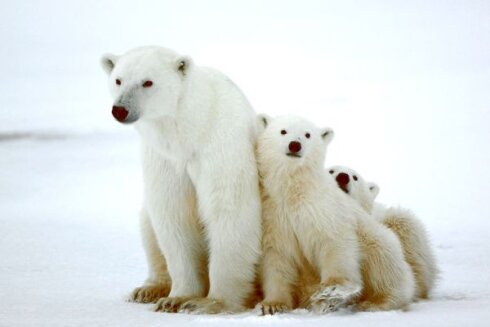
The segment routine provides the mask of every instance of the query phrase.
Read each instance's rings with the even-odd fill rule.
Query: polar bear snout
[[[292,141],[291,143],[290,141],[288,148],[290,152],[287,154],[290,156],[300,157],[299,154],[302,148],[301,143],[297,141]]]
[[[118,122],[126,124],[132,123],[138,120],[139,116],[137,112],[138,111],[136,111],[130,107],[129,108],[125,106],[118,104],[117,104],[112,107],[112,114],[113,116]]]
[[[349,175],[343,172],[342,172],[337,175],[336,180],[339,187],[346,193],[350,192],[349,191],[347,187],[350,181],[350,179]]]
[[[120,122],[124,122],[126,119],[129,113],[126,109],[125,107],[119,106],[113,106],[112,109],[112,114],[116,120]]]

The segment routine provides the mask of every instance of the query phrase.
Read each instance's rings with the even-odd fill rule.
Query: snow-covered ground
[[[431,300],[412,305],[408,312],[352,313],[344,311],[319,317],[303,312],[271,317],[260,317],[253,313],[230,316],[193,316],[182,314],[164,314],[151,311],[152,306],[125,302],[125,296],[145,278],[146,266],[138,233],[137,216],[141,195],[138,141],[136,133],[118,133],[70,135],[52,134],[12,135],[8,140],[4,135],[0,144],[0,178],[2,182],[0,192],[0,326],[169,326],[190,323],[213,326],[244,326],[255,325],[320,326],[324,325],[347,326],[359,325],[368,326],[487,326],[490,318],[490,242],[483,229],[488,230],[488,223],[481,225],[466,217],[459,224],[453,220],[442,226],[429,219],[428,223],[442,271],[442,277]]]

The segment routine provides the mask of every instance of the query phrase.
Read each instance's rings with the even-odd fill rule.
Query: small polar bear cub
[[[416,285],[416,292],[415,296],[422,299],[426,299],[433,288],[438,274],[438,270],[435,259],[426,230],[421,221],[411,211],[400,208],[387,208],[380,204],[374,202],[379,192],[379,187],[375,183],[367,182],[355,170],[342,166],[333,166],[328,169],[329,174],[335,179],[340,189],[357,201],[367,212],[371,213],[382,223],[396,233],[400,240],[404,251],[405,258],[412,268],[415,277]]]
[[[297,307],[307,307],[319,312],[327,312],[335,310],[359,294],[362,288],[362,278],[359,264],[360,260],[359,246],[355,230],[356,220],[367,214],[353,201],[338,190],[334,182],[328,178],[323,166],[327,145],[333,137],[333,131],[329,128],[318,128],[306,120],[293,116],[278,117],[273,119],[264,115],[259,115],[258,122],[263,131],[258,138],[256,152],[263,199],[263,257],[261,272],[264,300],[258,305],[264,314],[272,314],[287,311]],[[307,265],[315,274],[316,291],[303,304],[294,295],[300,282],[305,276],[300,275]]]

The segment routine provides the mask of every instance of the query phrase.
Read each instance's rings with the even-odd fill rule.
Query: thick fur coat
[[[323,167],[326,146],[334,135],[331,129],[319,129],[303,119],[289,116],[272,119],[265,116],[259,116],[259,122],[264,130],[259,136],[257,147],[257,157],[263,197],[263,218],[264,224],[262,274],[264,299],[260,306],[264,314],[286,311],[296,307],[305,307],[322,312],[328,312],[350,302],[355,303],[358,308],[365,310],[384,310],[400,308],[411,302],[413,295],[414,283],[411,271],[404,259],[399,241],[393,233],[378,223],[351,198],[339,190],[335,182],[329,177]]]
[[[101,62],[109,77],[109,86],[114,99],[113,116],[122,123],[133,123],[141,136],[143,163],[144,201],[141,216],[142,238],[148,260],[149,274],[145,284],[133,292],[132,299],[137,302],[157,302],[156,310],[168,312],[184,311],[214,313],[224,311],[241,311],[252,290],[260,255],[261,225],[261,207],[254,147],[256,136],[256,115],[243,94],[227,77],[215,70],[195,65],[191,59],[164,48],[156,47],[145,47],[132,50],[121,56],[105,55]]]
[[[435,284],[439,272],[426,229],[422,222],[410,211],[404,208],[390,207],[388,208],[374,201],[379,192],[379,187],[375,183],[367,182],[355,170],[342,166],[333,166],[328,169],[329,174],[336,180],[340,188],[358,202],[367,212],[372,213],[373,217],[395,233],[398,237],[402,246],[405,258],[412,270],[415,278],[416,285],[415,298],[426,299],[429,295]]]
[[[364,213],[350,199],[339,192],[333,182],[329,181],[323,168],[326,146],[333,137],[333,132],[330,128],[319,129],[308,122],[296,117],[280,117],[273,119],[260,115],[259,122],[264,130],[259,136],[257,144],[257,157],[263,195],[263,220],[264,224],[262,274],[264,297],[261,307],[263,313],[274,313],[290,310],[296,307],[308,307],[321,312],[332,311],[358,294],[362,288],[362,280],[359,264],[360,253],[355,228],[356,216]],[[308,297],[298,296],[298,286],[305,290],[311,288],[313,293]],[[313,272],[312,285],[303,282],[306,278],[302,270]]]

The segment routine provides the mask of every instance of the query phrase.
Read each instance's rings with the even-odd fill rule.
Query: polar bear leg
[[[337,243],[335,248],[328,246],[324,246],[321,250],[320,256],[322,259],[320,263],[320,269],[321,281],[318,291],[313,294],[310,299],[310,308],[315,311],[323,313],[327,312],[334,311],[341,306],[346,304],[360,293],[362,286],[362,278],[360,270],[360,261],[358,249],[357,237],[353,236],[344,240],[344,244]]]
[[[270,226],[269,222],[264,220],[264,234],[263,239],[264,249],[261,266],[261,273],[262,285],[264,293],[264,299],[257,307],[262,315],[281,313],[293,309],[292,285],[297,281],[298,273],[297,267],[293,263],[296,256],[292,247],[293,242],[285,242],[287,235],[281,231],[286,226]],[[268,214],[264,211],[264,217]]]
[[[148,213],[144,207],[140,214],[140,224],[142,240],[148,264],[148,277],[143,286],[136,288],[132,293],[129,300],[132,301],[142,303],[154,303],[159,299],[168,295],[170,291],[171,283],[170,277],[168,273],[165,259],[160,250],[155,235]]]
[[[281,313],[289,311],[293,309],[292,284],[296,279],[297,271],[294,266],[290,263],[288,259],[281,256],[277,250],[270,249],[264,253],[263,261],[262,276],[263,288],[265,299],[257,305],[257,307],[262,315]]]
[[[192,311],[214,313],[221,302],[224,311],[238,311],[242,310],[246,298],[252,293],[256,270],[261,250],[261,206],[255,165],[252,160],[242,158],[244,155],[236,155],[226,167],[209,164],[200,166],[195,183],[199,200],[201,216],[205,225],[209,243],[209,273],[210,289],[208,295],[208,302],[191,303],[188,308]]]
[[[438,274],[438,270],[427,233],[424,226],[416,216],[408,210],[397,208],[389,208],[382,219],[382,223],[396,234],[400,240],[404,252],[405,258],[413,270],[416,282],[417,289],[416,296],[422,299],[426,299],[433,287]]]
[[[357,306],[358,310],[374,311],[400,309],[406,307],[413,299],[415,288],[415,283],[413,273],[411,268],[406,261],[399,241],[394,233],[384,226],[374,221],[363,219],[357,232],[362,246],[363,256],[362,270],[365,274],[365,288]]]
[[[258,232],[250,230],[250,226],[247,226],[247,220],[256,218],[253,216],[244,217],[243,212],[222,212],[215,218],[221,220],[210,224],[208,232],[210,240],[210,256],[209,267],[210,289],[208,296],[211,299],[223,300],[228,310],[234,311],[238,311],[242,310],[245,299],[249,296],[253,289],[253,284],[256,273],[256,267],[260,251],[260,236]]]
[[[151,179],[151,188],[146,190],[147,206],[158,244],[166,260],[168,271],[172,281],[171,290],[168,298],[161,299],[156,306],[156,311],[174,312],[178,311],[181,304],[190,298],[203,297],[206,291],[206,247],[197,211],[197,203],[194,189],[185,171],[178,169],[170,162],[162,160],[156,165],[152,165],[148,170],[152,168],[157,171],[151,172],[147,179]]]

